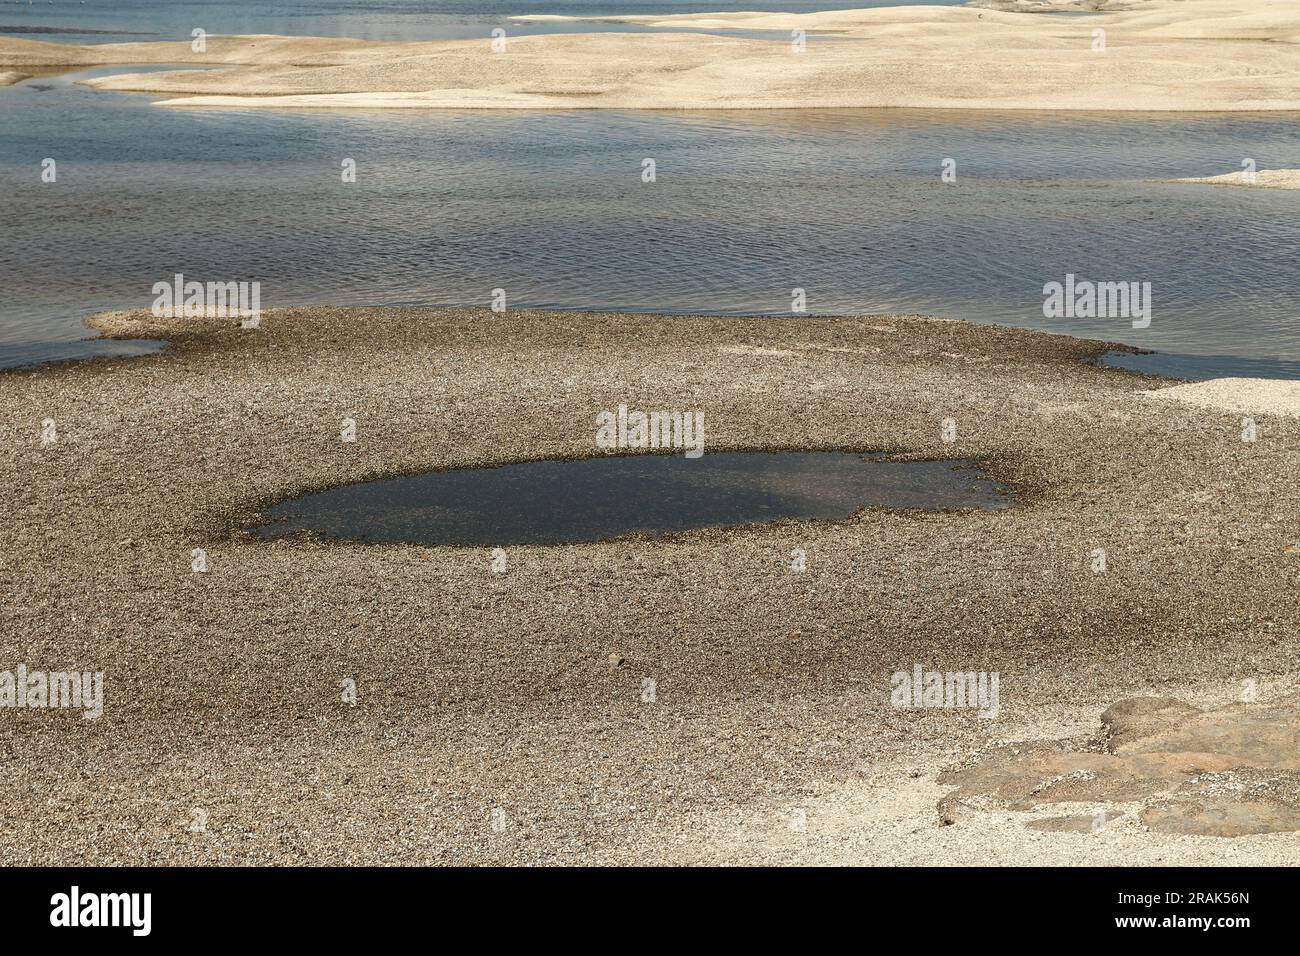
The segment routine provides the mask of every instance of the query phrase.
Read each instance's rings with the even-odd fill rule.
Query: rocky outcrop
[[[1119,702],[1101,714],[1101,732],[1083,741],[1043,741],[1001,747],[971,764],[942,774],[939,781],[956,787],[938,806],[943,823],[960,823],[968,810],[993,806],[1028,812],[1059,804],[1089,804],[1089,813],[1033,820],[1034,828],[1049,830],[1087,830],[1086,821],[1116,819],[1126,812],[1119,804],[1139,804],[1139,821],[1153,832],[1231,837],[1250,834],[1300,830],[1300,701],[1300,696],[1271,704],[1245,703],[1205,711],[1171,698],[1136,698]]]

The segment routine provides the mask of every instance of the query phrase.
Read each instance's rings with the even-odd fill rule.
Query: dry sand
[[[801,14],[739,13],[603,18],[665,29],[773,31],[780,39],[690,33],[584,34],[512,37],[503,52],[493,53],[488,40],[404,43],[276,37],[209,38],[205,53],[193,53],[187,43],[135,43],[74,46],[0,37],[0,66],[132,64],[223,64],[228,70],[115,75],[86,81],[97,88],[169,94],[168,105],[396,108],[605,108],[696,109],[878,107],[1091,110],[1300,110],[1300,0],[1136,0],[1130,6],[1094,16],[1057,16],[966,7],[913,6]],[[814,38],[803,53],[793,52],[790,36],[797,29]],[[1105,30],[1105,51],[1094,51],[1093,30]]]
[[[112,335],[170,338],[162,354],[0,372],[7,519],[0,527],[0,668],[104,669],[105,715],[0,710],[0,863],[899,862],[1296,863],[1296,834],[1223,838],[1156,834],[1131,821],[1098,834],[1038,830],[1024,811],[991,806],[942,827],[937,804],[954,789],[937,775],[1002,740],[1094,734],[1102,709],[1136,693],[1225,705],[1252,679],[1264,701],[1293,693],[1299,669],[1295,490],[1300,420],[1272,419],[1244,444],[1238,416],[1143,396],[1166,382],[1086,364],[1102,343],[909,316],[727,318],[565,313],[311,309],[269,313],[256,331],[221,322],[116,314],[100,320]],[[704,410],[709,450],[774,447],[887,449],[909,457],[974,457],[1021,490],[1020,507],[993,513],[865,513],[844,523],[793,523],[581,546],[509,548],[507,574],[493,575],[487,550],[257,541],[241,532],[271,500],[336,483],[432,468],[594,454],[595,412],[618,406]],[[917,663],[940,670],[998,670],[1001,716],[891,708],[889,675]],[[357,444],[338,440],[343,416],[358,421]],[[191,572],[191,549],[207,549],[209,571]],[[45,418],[57,422],[58,443],[40,446]],[[807,550],[807,571],[789,571],[791,549]],[[957,420],[957,443],[940,440],[943,418]],[[1090,570],[1094,548],[1107,550],[1107,573]],[[642,701],[642,679],[657,681],[656,702]],[[357,682],[356,707],[341,699],[347,678]],[[493,807],[505,810],[505,832],[490,827]]]
[[[1143,393],[1150,397],[1159,400],[1174,400],[1199,407],[1243,414],[1300,417],[1300,382],[1270,379],[1244,378],[1221,378],[1179,385]]]
[[[1175,182],[1248,187],[1270,189],[1300,189],[1300,169],[1257,170],[1253,178],[1249,178],[1241,171],[1209,177],[1193,177],[1171,180]]]
[[[1038,13],[1057,13],[1064,12],[1085,13],[1108,12],[1127,9],[1140,8],[1150,0],[971,0],[969,5],[981,8],[1015,12]]]

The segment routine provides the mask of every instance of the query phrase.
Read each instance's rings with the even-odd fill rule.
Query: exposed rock
[[[1116,753],[1126,744],[1177,725],[1201,711],[1183,702],[1169,698],[1132,698],[1113,705],[1101,714],[1101,724],[1110,734],[1108,749]]]
[[[1101,714],[1102,734],[1092,741],[1043,741],[1000,748],[977,763],[940,775],[939,782],[957,786],[938,806],[941,823],[948,825],[962,821],[966,810],[990,803],[1020,812],[1060,803],[1142,803],[1141,822],[1156,832],[1225,836],[1300,830],[1300,697],[1267,705],[1232,705],[1206,712],[1169,698],[1134,698],[1114,705]],[[1032,821],[1026,825],[1043,830],[1085,830],[1077,816]],[[1104,810],[1110,820],[1121,815],[1121,811]]]
[[[1266,704],[1239,704],[1198,714],[1181,724],[1126,743],[1120,751],[1133,754],[1211,754],[1231,760],[1231,766],[1300,771],[1300,701],[1294,699],[1286,703]]]

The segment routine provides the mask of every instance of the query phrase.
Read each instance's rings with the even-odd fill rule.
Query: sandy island
[[[1251,176],[1240,171],[1207,177],[1191,177],[1171,180],[1172,182],[1268,189],[1284,189],[1291,190],[1300,189],[1300,169],[1277,169],[1275,170],[1258,170]]]
[[[1087,863],[1294,863],[1300,856],[1296,682],[1300,519],[1294,507],[1300,420],[1259,410],[1257,441],[1242,442],[1240,414],[1143,395],[1174,383],[1090,365],[1104,343],[913,316],[732,318],[569,313],[300,309],[267,314],[260,329],[117,312],[96,321],[109,335],[170,339],[163,353],[0,372],[7,520],[0,525],[1,659],[35,668],[104,670],[105,712],[1,711],[3,864],[624,862]],[[595,412],[620,403],[706,412],[709,449],[861,447],[920,457],[973,457],[1018,489],[1019,506],[999,512],[865,512],[843,523],[790,523],[591,545],[510,548],[507,574],[491,574],[488,550],[256,540],[245,532],[271,500],[338,483],[432,468],[593,454]],[[919,663],[934,670],[999,672],[1000,713],[893,708],[891,675]],[[357,443],[338,440],[343,416],[357,420]],[[789,570],[791,549],[806,549],[806,572]],[[192,549],[207,550],[208,572],[191,571]],[[943,443],[940,421],[956,419],[957,442]],[[43,420],[57,423],[57,443],[41,445]]]
[[[276,37],[210,37],[205,52],[195,54],[187,41],[69,45],[0,37],[0,68],[152,64],[224,65],[229,69],[114,75],[85,81],[98,88],[165,94],[164,106],[573,109],[577,108],[716,109],[877,107],[1093,110],[1300,110],[1300,0],[1132,0],[1095,15],[1059,16],[1027,10],[1081,10],[1072,2],[949,7],[913,6],[800,14],[740,13],[592,18],[659,28],[663,33],[596,33],[510,37],[503,52],[492,52],[489,39],[445,42],[398,42]],[[673,29],[776,33],[779,39],[677,32]],[[792,30],[810,36],[805,52],[793,53]],[[1097,29],[1105,31],[1105,50],[1094,50]]]

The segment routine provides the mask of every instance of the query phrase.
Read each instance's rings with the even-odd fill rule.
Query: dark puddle
[[[591,542],[635,534],[668,534],[692,529],[769,522],[780,519],[843,519],[864,508],[911,509],[1003,509],[1014,503],[1007,487],[986,477],[969,461],[890,462],[878,455],[838,452],[740,452],[708,454],[693,460],[680,455],[644,455],[515,463],[492,468],[435,471],[415,476],[341,486],[278,503],[270,509],[271,522],[254,530],[263,538],[275,538],[307,530],[329,538],[375,543],[482,546]]]

